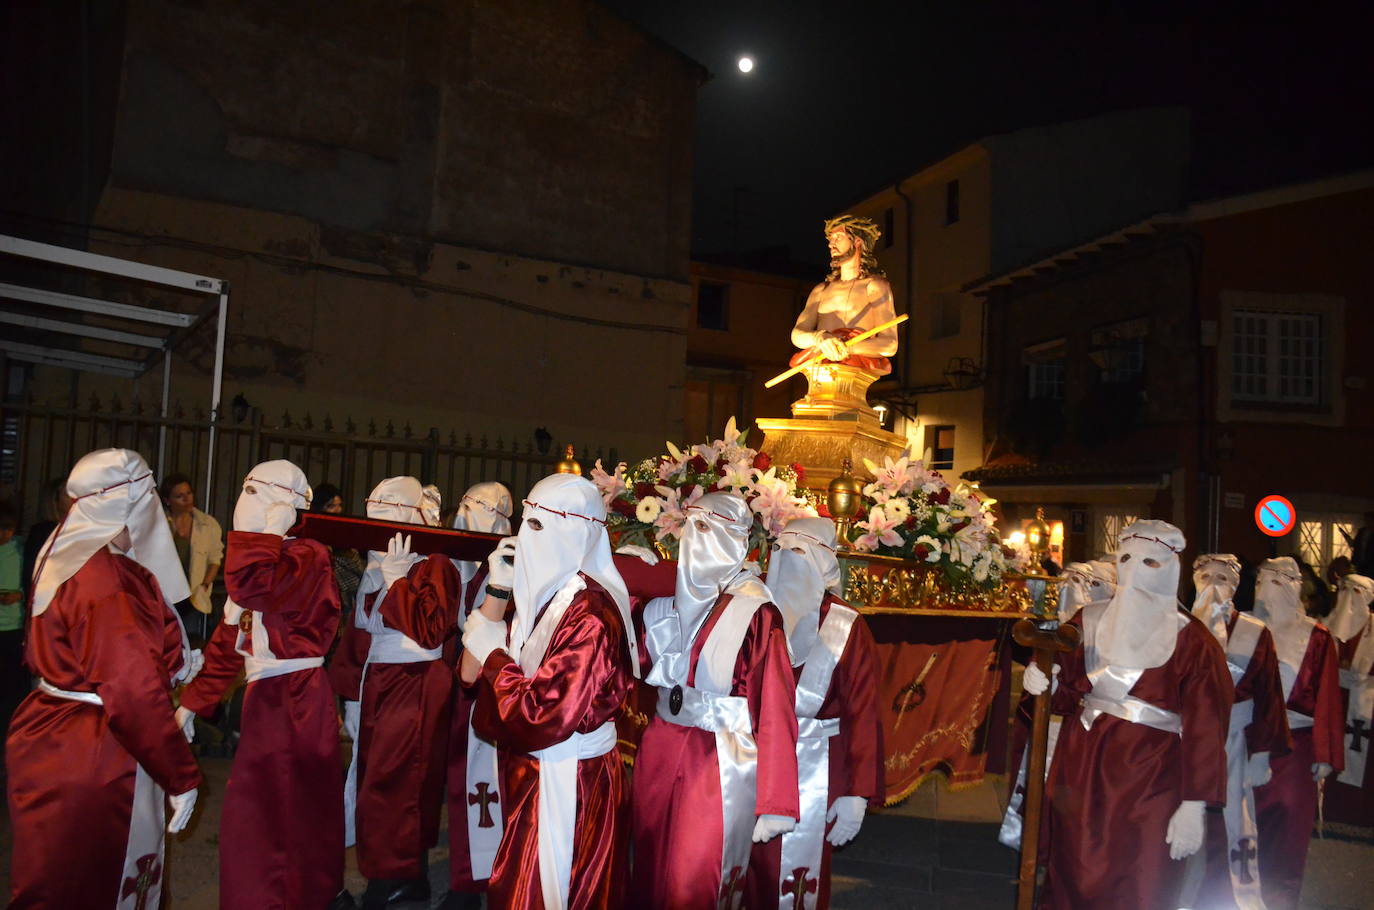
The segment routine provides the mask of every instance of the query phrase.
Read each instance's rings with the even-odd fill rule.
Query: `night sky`
[[[1179,104],[1192,110],[1194,154],[1188,191],[1192,199],[1204,199],[1374,165],[1374,4],[1309,5],[1228,5],[1245,15],[1168,15],[1163,4],[1100,5],[1107,11],[1088,16],[1067,13],[1097,9],[1088,3],[973,2],[849,3],[655,0],[611,0],[606,4],[705,65],[713,76],[699,91],[695,160],[694,253],[705,254],[788,246],[793,260],[823,262],[822,218],[984,136],[1138,106]],[[741,75],[734,62],[745,52],[757,61],[753,74]]]

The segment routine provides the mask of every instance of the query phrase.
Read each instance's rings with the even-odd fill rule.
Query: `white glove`
[[[1181,802],[1168,823],[1165,841],[1170,847],[1170,857],[1174,860],[1181,860],[1198,851],[1202,845],[1204,830],[1204,801],[1185,800]]]
[[[264,519],[264,527],[262,533],[284,536],[289,529],[296,523],[297,513],[294,507],[286,503],[274,503],[267,507]]]
[[[194,741],[195,731],[194,723],[195,719],[195,714],[186,707],[178,707],[175,712],[175,719],[176,723],[182,730],[185,737],[188,742]]]
[[[637,557],[650,566],[656,565],[659,561],[658,555],[652,550],[643,546],[629,544],[620,547],[615,550],[615,554],[633,556]]]
[[[826,838],[833,846],[842,846],[854,838],[860,830],[865,815],[867,803],[866,798],[855,796],[837,797],[830,807],[826,820],[835,822]]]
[[[754,829],[752,838],[755,843],[765,843],[780,834],[792,831],[796,825],[796,820],[786,816],[765,814],[757,817],[756,825]]]
[[[356,745],[358,741],[360,728],[360,701],[346,700],[343,703],[343,726],[351,741]]]
[[[1271,778],[1271,770],[1269,760],[1270,752],[1256,752],[1248,757],[1244,772],[1244,780],[1246,785],[1252,788],[1262,786],[1268,783]]]
[[[204,655],[202,649],[190,649],[181,669],[174,680],[174,683],[183,685],[191,682],[204,666]]]
[[[462,639],[464,648],[483,666],[492,652],[506,648],[507,628],[504,622],[490,620],[479,610],[475,610],[469,615]]]
[[[488,557],[487,562],[488,572],[487,583],[492,586],[510,591],[513,586],[514,569],[513,560],[516,553],[517,537],[511,536],[502,539]]]
[[[1052,685],[1050,680],[1033,660],[1026,668],[1023,677],[1023,690],[1033,696],[1038,696],[1042,694],[1048,689],[1052,693],[1057,690],[1058,682],[1055,678]],[[1052,675],[1057,677],[1061,669],[1057,664],[1052,667]]]
[[[387,589],[396,581],[407,576],[412,564],[410,546],[411,536],[397,533],[389,543],[387,552],[381,561],[380,568],[384,584]]]
[[[1317,762],[1312,765],[1312,773],[1315,781],[1322,781],[1332,773],[1333,769],[1331,764],[1323,762]]]
[[[192,815],[197,799],[198,790],[192,789],[186,792],[168,797],[172,808],[172,815],[167,828],[169,833],[178,833],[186,827]]]

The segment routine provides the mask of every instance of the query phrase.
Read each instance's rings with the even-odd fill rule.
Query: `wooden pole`
[[[846,341],[847,346],[874,336],[887,329],[899,325],[909,318],[909,314],[903,314],[895,318],[863,332]],[[807,367],[824,359],[822,355],[818,354],[765,382],[765,388],[770,388],[800,372]]]
[[[1057,652],[1069,652],[1078,647],[1080,638],[1079,627],[1062,623],[1051,629],[1042,629],[1031,619],[1021,619],[1013,627],[1013,636],[1017,643],[1033,649],[1035,663],[1051,682],[1046,691],[1035,697],[1030,744],[1026,772],[1026,793],[1022,808],[1023,817],[1017,910],[1032,910],[1037,884],[1039,837],[1044,785],[1054,659]]]

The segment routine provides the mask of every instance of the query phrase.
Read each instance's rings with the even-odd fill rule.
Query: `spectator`
[[[331,557],[336,581],[340,590],[341,604],[340,635],[346,624],[351,623],[356,593],[365,568],[365,561],[356,549],[330,548]],[[344,513],[342,493],[338,487],[330,483],[324,483],[313,493],[311,512],[340,515]]]
[[[195,507],[195,493],[191,478],[184,474],[174,473],[163,479],[160,492],[166,508],[175,546],[191,590],[190,605],[203,616],[197,625],[203,635],[208,626],[208,617],[213,611],[210,593],[224,557],[224,538],[221,526],[215,519]],[[189,633],[191,628],[190,617],[183,604],[178,604]]]
[[[1329,585],[1325,583],[1312,567],[1297,554],[1290,554],[1291,558],[1297,563],[1302,577],[1300,597],[1307,615],[1319,619],[1326,617],[1334,606],[1333,594]]]
[[[1374,577],[1374,511],[1367,511],[1364,516],[1364,524],[1358,532],[1353,540],[1348,539],[1351,546],[1351,561],[1357,574]]]
[[[17,513],[9,503],[0,502],[0,731],[8,730],[9,719],[28,690],[28,677],[23,665],[23,618],[26,586],[22,576],[22,540],[17,536]]]
[[[1340,579],[1347,575],[1352,574],[1354,570],[1350,558],[1346,556],[1338,556],[1329,564],[1325,573],[1325,577],[1328,584],[1334,587],[1339,585]]]
[[[24,537],[22,579],[27,593],[37,561],[38,556],[47,539],[70,508],[71,500],[66,491],[66,477],[60,477],[49,480],[44,486],[43,497],[40,504],[40,520],[33,524]]]

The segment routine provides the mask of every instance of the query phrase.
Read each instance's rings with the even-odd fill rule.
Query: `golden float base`
[[[908,444],[906,438],[882,429],[875,416],[859,413],[855,419],[758,419],[757,426],[765,435],[764,447],[776,463],[786,464],[799,463],[806,469],[805,486],[824,496],[831,481],[842,473],[844,460],[848,458],[855,467],[853,472],[856,477],[866,476],[862,459],[867,458],[881,465],[885,457],[898,458]]]
[[[860,415],[867,415],[877,422],[877,412],[867,403],[867,390],[882,374],[863,368],[835,362],[823,362],[805,367],[803,371],[808,381],[808,393],[791,404],[792,417],[799,419],[855,420]]]

